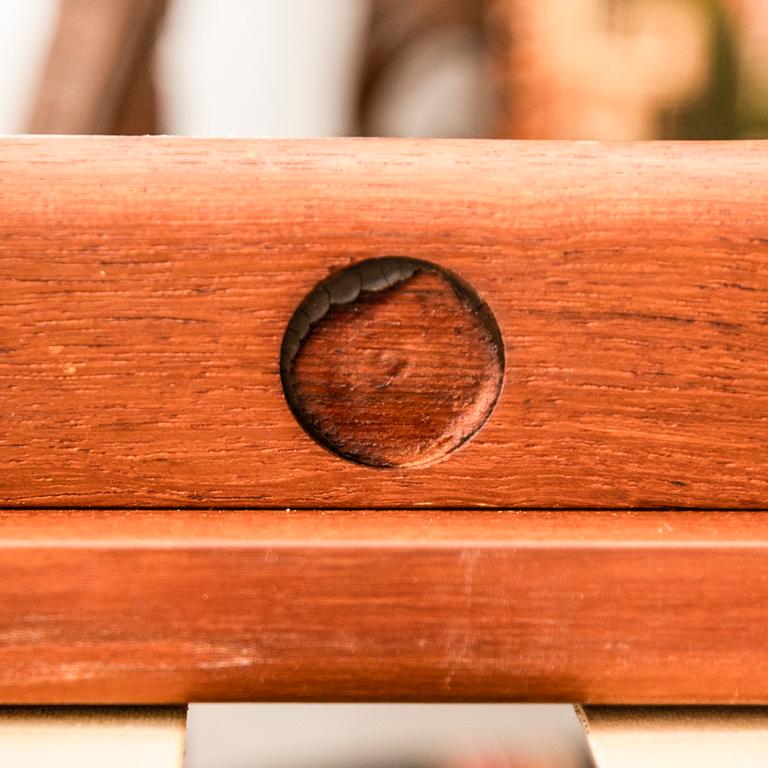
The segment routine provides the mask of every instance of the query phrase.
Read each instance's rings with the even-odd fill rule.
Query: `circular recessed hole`
[[[433,263],[398,256],[365,260],[340,271],[320,282],[301,302],[287,326],[281,349],[281,376],[286,400],[299,423],[314,440],[340,457],[372,467],[403,467],[425,465],[446,456],[475,435],[490,415],[501,391],[505,356],[500,331],[489,307],[463,279]]]

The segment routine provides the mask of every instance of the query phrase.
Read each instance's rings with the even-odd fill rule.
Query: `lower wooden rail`
[[[768,618],[768,513],[713,512],[311,511],[14,511],[0,514],[0,700],[4,703],[174,703],[251,700],[557,701],[612,704],[761,703],[768,701],[768,659],[764,648]]]

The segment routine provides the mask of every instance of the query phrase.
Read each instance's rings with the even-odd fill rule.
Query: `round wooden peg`
[[[500,332],[490,308],[463,279],[431,262],[401,257],[368,259],[334,274],[317,285],[298,306],[286,329],[281,352],[281,373],[285,395],[296,418],[310,436],[338,456],[372,467],[407,467],[427,464],[446,456],[475,435],[489,417],[500,394],[504,368],[504,352]]]

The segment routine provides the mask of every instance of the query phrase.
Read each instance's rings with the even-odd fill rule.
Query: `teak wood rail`
[[[9,507],[101,507],[552,508],[762,508],[768,496],[768,283],[768,165],[764,143],[613,145],[521,142],[349,140],[296,142],[169,139],[63,138],[0,141],[0,399],[3,409],[0,461],[0,504]],[[287,406],[280,379],[280,347],[296,305],[328,274],[372,256],[423,258],[448,269],[471,286],[493,311],[506,351],[504,386],[492,416],[470,443],[443,462],[382,472],[341,460],[308,439]],[[461,358],[448,347],[441,363],[445,372]],[[452,331],[435,322],[434,333]]]
[[[7,703],[184,703],[201,700],[528,700],[613,704],[768,703],[768,482],[768,144],[628,144],[378,140],[303,141],[81,138],[0,140],[0,701]]]

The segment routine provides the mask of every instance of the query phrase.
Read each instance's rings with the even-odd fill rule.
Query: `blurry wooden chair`
[[[120,134],[131,135],[161,133],[161,121],[152,69],[154,47],[167,3],[163,0],[60,0],[58,17],[47,61],[28,126],[28,133],[83,134]]]

